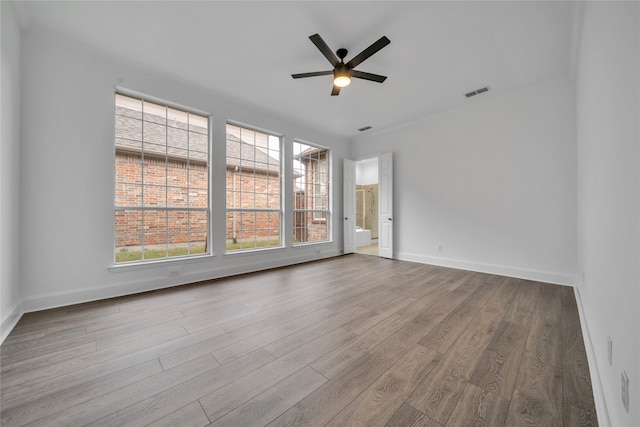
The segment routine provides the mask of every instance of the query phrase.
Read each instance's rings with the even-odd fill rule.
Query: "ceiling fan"
[[[341,88],[350,84],[352,78],[358,78],[381,83],[385,81],[387,77],[355,70],[353,69],[374,54],[390,43],[390,40],[385,36],[382,37],[353,58],[345,64],[344,59],[348,53],[347,49],[341,48],[334,54],[319,34],[313,34],[309,38],[329,61],[334,68],[333,70],[294,74],[292,74],[293,79],[329,75],[334,74],[334,83],[331,95],[335,96],[339,94]]]

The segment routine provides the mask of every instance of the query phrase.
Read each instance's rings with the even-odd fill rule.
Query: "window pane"
[[[165,186],[167,183],[167,176],[166,163],[164,159],[149,158],[145,158],[145,160],[143,163],[143,183],[147,185]]]
[[[189,211],[178,211],[172,210],[168,212],[168,256],[172,257],[188,255],[189,231],[188,221]]]
[[[185,150],[189,148],[189,132],[185,130],[172,127],[169,126],[167,136],[167,145],[171,147],[181,148]]]
[[[190,173],[188,169],[183,165],[174,163],[170,163],[170,166],[167,167],[166,176],[167,182],[166,180],[167,186],[175,187],[179,187],[183,185],[188,182]]]
[[[142,206],[142,185],[137,184],[125,183],[121,183],[115,182],[115,202],[116,206],[121,207],[138,207]]]
[[[280,231],[281,229],[281,216],[279,212],[267,212],[268,218],[268,228],[267,237],[269,241],[268,244],[270,246],[279,246],[282,244]]]
[[[207,241],[207,213],[204,211],[191,211],[189,219],[190,247],[190,254],[204,253]]]
[[[189,130],[193,132],[200,133],[201,135],[208,136],[208,120],[206,117],[191,113],[189,115]]]
[[[115,120],[115,134],[116,138],[121,138],[126,139],[132,141],[142,141],[142,126],[143,122],[141,120],[135,119],[125,116],[116,115]]]
[[[238,246],[231,248],[227,248],[233,250],[255,248],[256,246],[256,223],[255,212],[237,212],[235,216],[235,220],[232,224],[233,229],[231,230],[232,239]]]
[[[175,109],[171,108],[167,108],[166,112],[168,121],[168,127],[170,128],[188,130],[189,113]]]
[[[185,208],[189,206],[189,189],[185,187],[167,187],[167,202],[168,206],[173,207],[185,207]]]
[[[166,126],[159,124],[144,122],[143,129],[143,139],[145,151],[148,151],[156,153],[165,154],[167,141],[167,130]]]
[[[115,253],[116,261],[133,261],[142,259],[142,254],[141,250],[142,242],[142,211],[138,210],[115,210]]]
[[[151,123],[156,123],[162,125],[166,128],[166,107],[150,102],[146,101],[143,104],[143,121]]]
[[[202,164],[198,164],[194,165],[190,165],[189,174],[190,179],[192,185],[202,188],[206,188],[207,186],[202,184],[207,183],[208,177],[208,171],[206,165]]]
[[[143,185],[143,206],[150,207],[165,207],[167,200],[167,187],[160,185]]]
[[[144,254],[144,259],[153,259],[166,257],[167,243],[167,211],[163,210],[153,210],[149,211],[144,211],[143,216],[144,228],[143,232]]]
[[[120,115],[137,119],[142,121],[142,100],[130,97],[120,94],[116,94],[115,96],[116,116]]]
[[[122,153],[116,156],[116,169],[118,173],[116,177],[116,182],[136,183],[141,184],[142,182],[142,160],[139,155],[124,153]]]
[[[251,190],[242,190],[240,194],[240,198],[239,202],[240,206],[244,208],[245,207],[249,209],[253,208],[256,204],[255,203],[255,197],[256,197],[255,193]],[[252,185],[251,187],[248,188],[252,188]]]
[[[207,198],[207,193],[206,188],[200,188],[202,189],[192,187],[188,189],[189,193],[189,207],[196,208],[206,208],[208,203]]]

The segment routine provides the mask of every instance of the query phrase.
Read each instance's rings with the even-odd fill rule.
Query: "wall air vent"
[[[368,130],[372,128],[371,126],[367,126],[357,129],[362,132]]]
[[[478,95],[482,93],[486,92],[490,89],[488,87],[484,87],[467,93],[464,95],[468,98],[472,97],[473,96]]]

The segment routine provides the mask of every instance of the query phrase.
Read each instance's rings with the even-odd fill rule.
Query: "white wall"
[[[19,235],[20,215],[20,107],[21,68],[20,59],[21,37],[18,22],[11,3],[3,1],[0,5],[1,25],[1,74],[0,92],[1,96],[0,119],[1,136],[0,151],[0,344],[22,315],[20,289],[20,239]]]
[[[575,274],[576,201],[575,93],[573,83],[562,81],[534,87],[504,96],[494,96],[491,92],[471,99],[466,107],[380,133],[360,136],[352,142],[352,157],[365,158],[373,154],[390,151],[394,153],[394,246],[397,258],[560,283],[571,283]]]
[[[640,132],[639,127],[640,115],[639,4],[635,2],[585,2],[577,81],[578,221],[578,277],[577,282],[604,396],[612,426],[640,426],[640,269],[640,205]],[[631,388],[630,396],[631,406],[629,414],[623,407],[621,397],[621,373],[627,371]],[[613,365],[609,366],[607,358],[607,335],[613,339]]]
[[[294,136],[333,149],[333,180],[339,184],[342,179],[342,160],[347,152],[345,142],[313,131],[265,112],[251,111],[202,88],[189,85],[52,34],[31,30],[23,33],[22,201],[21,253],[22,259],[22,292],[26,311],[67,304],[294,263],[339,254],[342,249],[342,185],[334,185],[333,216],[334,242],[315,245],[225,256],[225,124],[228,119],[285,134],[285,158],[291,158]],[[214,258],[177,262],[183,266],[183,275],[170,278],[167,267],[127,268],[109,271],[113,258],[113,101],[114,84],[213,114],[212,182],[211,186]],[[285,162],[285,206],[292,206],[292,164]],[[292,213],[286,212],[285,242],[292,242]]]

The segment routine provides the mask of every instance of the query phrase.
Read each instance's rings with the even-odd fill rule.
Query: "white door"
[[[378,217],[379,223],[378,227],[379,247],[379,256],[387,258],[393,258],[393,168],[392,153],[385,153],[378,156],[379,196],[379,213]]]
[[[356,249],[356,229],[355,225],[356,213],[356,205],[355,201],[356,187],[356,169],[355,162],[350,160],[344,159],[343,178],[344,187],[343,191],[344,193],[343,210],[344,216],[343,233],[344,237],[343,250],[345,254],[354,253]]]

